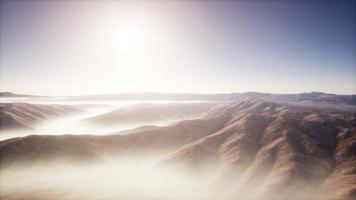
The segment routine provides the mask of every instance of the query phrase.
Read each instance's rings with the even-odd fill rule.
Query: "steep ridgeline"
[[[126,135],[94,136],[31,136],[0,141],[0,161],[3,168],[20,163],[34,163],[38,161],[70,160],[81,163],[101,159],[105,159],[109,156],[132,155],[155,155],[159,154],[162,158],[160,165],[169,165],[173,164],[196,176],[209,177],[205,185],[211,188],[205,199],[291,199],[329,199],[344,199],[356,197],[356,113],[336,110],[325,110],[306,108],[262,101],[249,100],[232,103],[221,104],[212,108],[199,119],[183,121],[167,127],[150,127],[146,129],[139,129]]]
[[[32,129],[34,125],[35,125],[46,119],[48,119],[80,111],[80,109],[72,106],[60,105],[43,105],[39,104],[19,103],[0,103],[0,130],[4,130],[27,129]]]
[[[356,114],[334,111],[317,110],[288,106],[265,102],[248,101],[229,105],[212,110],[206,115],[209,118],[230,116],[229,120],[225,127],[213,134],[195,141],[166,158],[167,162],[175,161],[181,165],[200,172],[214,168],[222,169],[214,180],[216,191],[211,193],[218,198],[222,195],[227,198],[235,197],[260,199],[268,197],[272,199],[287,199],[292,197],[296,199],[305,199],[316,198],[324,194],[323,199],[355,198],[356,192],[356,155],[355,151],[356,139]]]

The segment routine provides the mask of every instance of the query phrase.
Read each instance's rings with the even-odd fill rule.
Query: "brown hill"
[[[201,113],[208,111],[214,104],[210,103],[183,103],[175,104],[169,103],[171,104],[150,104],[136,105],[118,109],[101,115],[90,118],[85,121],[92,124],[105,126],[110,125],[130,124],[145,123],[150,123],[163,122],[169,120],[177,120],[185,118],[190,118]]]
[[[0,142],[0,162],[3,168],[11,164],[27,162],[32,163],[36,161],[65,159],[78,161],[104,159],[108,156],[129,155],[137,154],[148,155],[158,154],[164,156],[162,164],[173,164],[195,175],[211,176],[206,184],[210,189],[207,197],[211,199],[225,198],[242,199],[301,199],[339,199],[356,198],[356,154],[355,150],[356,138],[356,114],[352,112],[306,108],[262,101],[242,101],[240,102],[222,104],[213,108],[200,119],[183,121],[168,127],[152,127],[125,135],[95,136],[31,136],[7,140]]]
[[[26,129],[30,129],[37,124],[43,120],[48,119],[55,117],[61,116],[79,111],[80,109],[72,106],[60,105],[43,105],[39,104],[19,103],[0,103],[0,130]]]
[[[337,111],[325,111],[314,109],[307,109],[264,102],[247,101],[226,106],[212,111],[207,114],[208,117],[221,116],[230,116],[230,120],[224,128],[213,134],[195,141],[166,158],[167,162],[176,161],[181,165],[200,172],[209,167],[219,168],[223,169],[217,178],[216,183],[224,182],[226,184],[217,186],[216,194],[220,195],[224,192],[227,197],[236,196],[243,198],[261,198],[265,197],[286,199],[291,196],[295,198],[309,198],[320,195],[315,190],[324,191],[327,186],[331,185],[336,188],[329,188],[327,192],[337,196],[326,196],[333,198],[355,197],[356,185],[355,181],[356,168],[355,151],[354,151],[356,128],[356,113],[341,113]],[[342,183],[337,183],[336,179],[343,179]],[[241,190],[245,193],[241,196]]]

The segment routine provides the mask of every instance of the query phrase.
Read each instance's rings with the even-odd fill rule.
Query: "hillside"
[[[282,103],[298,104],[302,106],[323,107],[330,108],[342,108],[345,110],[351,109],[356,110],[356,95],[345,95],[331,94],[320,92],[297,93],[293,94],[279,94],[255,92],[233,93],[202,94],[188,93],[168,93],[148,92],[143,93],[124,93],[118,94],[96,95],[72,96],[66,96],[65,100],[84,101],[163,101],[230,101],[253,100],[263,100]],[[0,97],[35,97],[38,99],[45,99],[52,98],[49,96],[36,96],[17,94],[6,92],[0,92]]]
[[[294,199],[351,199],[356,198],[356,153],[355,149],[356,139],[356,113],[329,109],[315,109],[257,100],[249,100],[222,104],[214,107],[204,114],[200,119],[188,120],[177,123],[167,127],[151,127],[147,129],[139,129],[126,135],[94,136],[75,136],[71,135],[57,136],[31,136],[0,141],[0,161],[2,169],[22,163],[49,162],[63,160],[85,164],[100,160],[105,160],[111,157],[126,156],[132,157],[136,155],[149,156],[156,155],[160,160],[159,165],[167,166],[173,165],[185,171],[193,176],[204,177],[204,184],[195,192],[204,191],[201,199],[289,199],[292,195]]]
[[[9,92],[0,92],[0,97],[34,97],[31,95],[17,94]]]
[[[80,109],[72,106],[60,105],[43,105],[39,104],[17,103],[0,103],[0,130],[4,130],[27,129],[32,129],[34,125],[36,125],[44,120],[49,119],[56,117],[62,116],[80,111]]]
[[[91,124],[100,125],[117,125],[124,124],[151,123],[162,122],[170,120],[177,120],[189,118],[196,116],[201,113],[208,111],[214,104],[208,103],[183,103],[181,104],[141,104],[117,109],[113,111],[96,116],[85,120],[87,122]]]

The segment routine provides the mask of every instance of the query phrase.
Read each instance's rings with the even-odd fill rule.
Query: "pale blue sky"
[[[355,24],[356,6],[353,1],[251,1],[172,1],[168,2],[156,1],[1,1],[1,43],[0,90],[20,93],[54,95],[72,95],[151,91],[164,92],[186,92],[209,93],[254,91],[280,93],[293,93],[315,91],[343,94],[356,94]]]

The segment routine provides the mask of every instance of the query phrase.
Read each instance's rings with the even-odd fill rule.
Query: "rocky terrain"
[[[174,165],[195,177],[204,177],[203,191],[202,199],[277,199],[301,199],[356,199],[356,112],[331,109],[321,109],[276,103],[260,100],[247,100],[217,105],[196,119],[182,121],[166,127],[145,127],[130,131],[123,135],[95,136],[88,135],[38,136],[31,136],[0,141],[0,161],[2,169],[20,165],[37,163],[61,161],[87,165],[92,162],[105,160],[112,157],[137,156],[157,156],[159,165],[164,166]],[[204,187],[210,188],[207,193]]]

